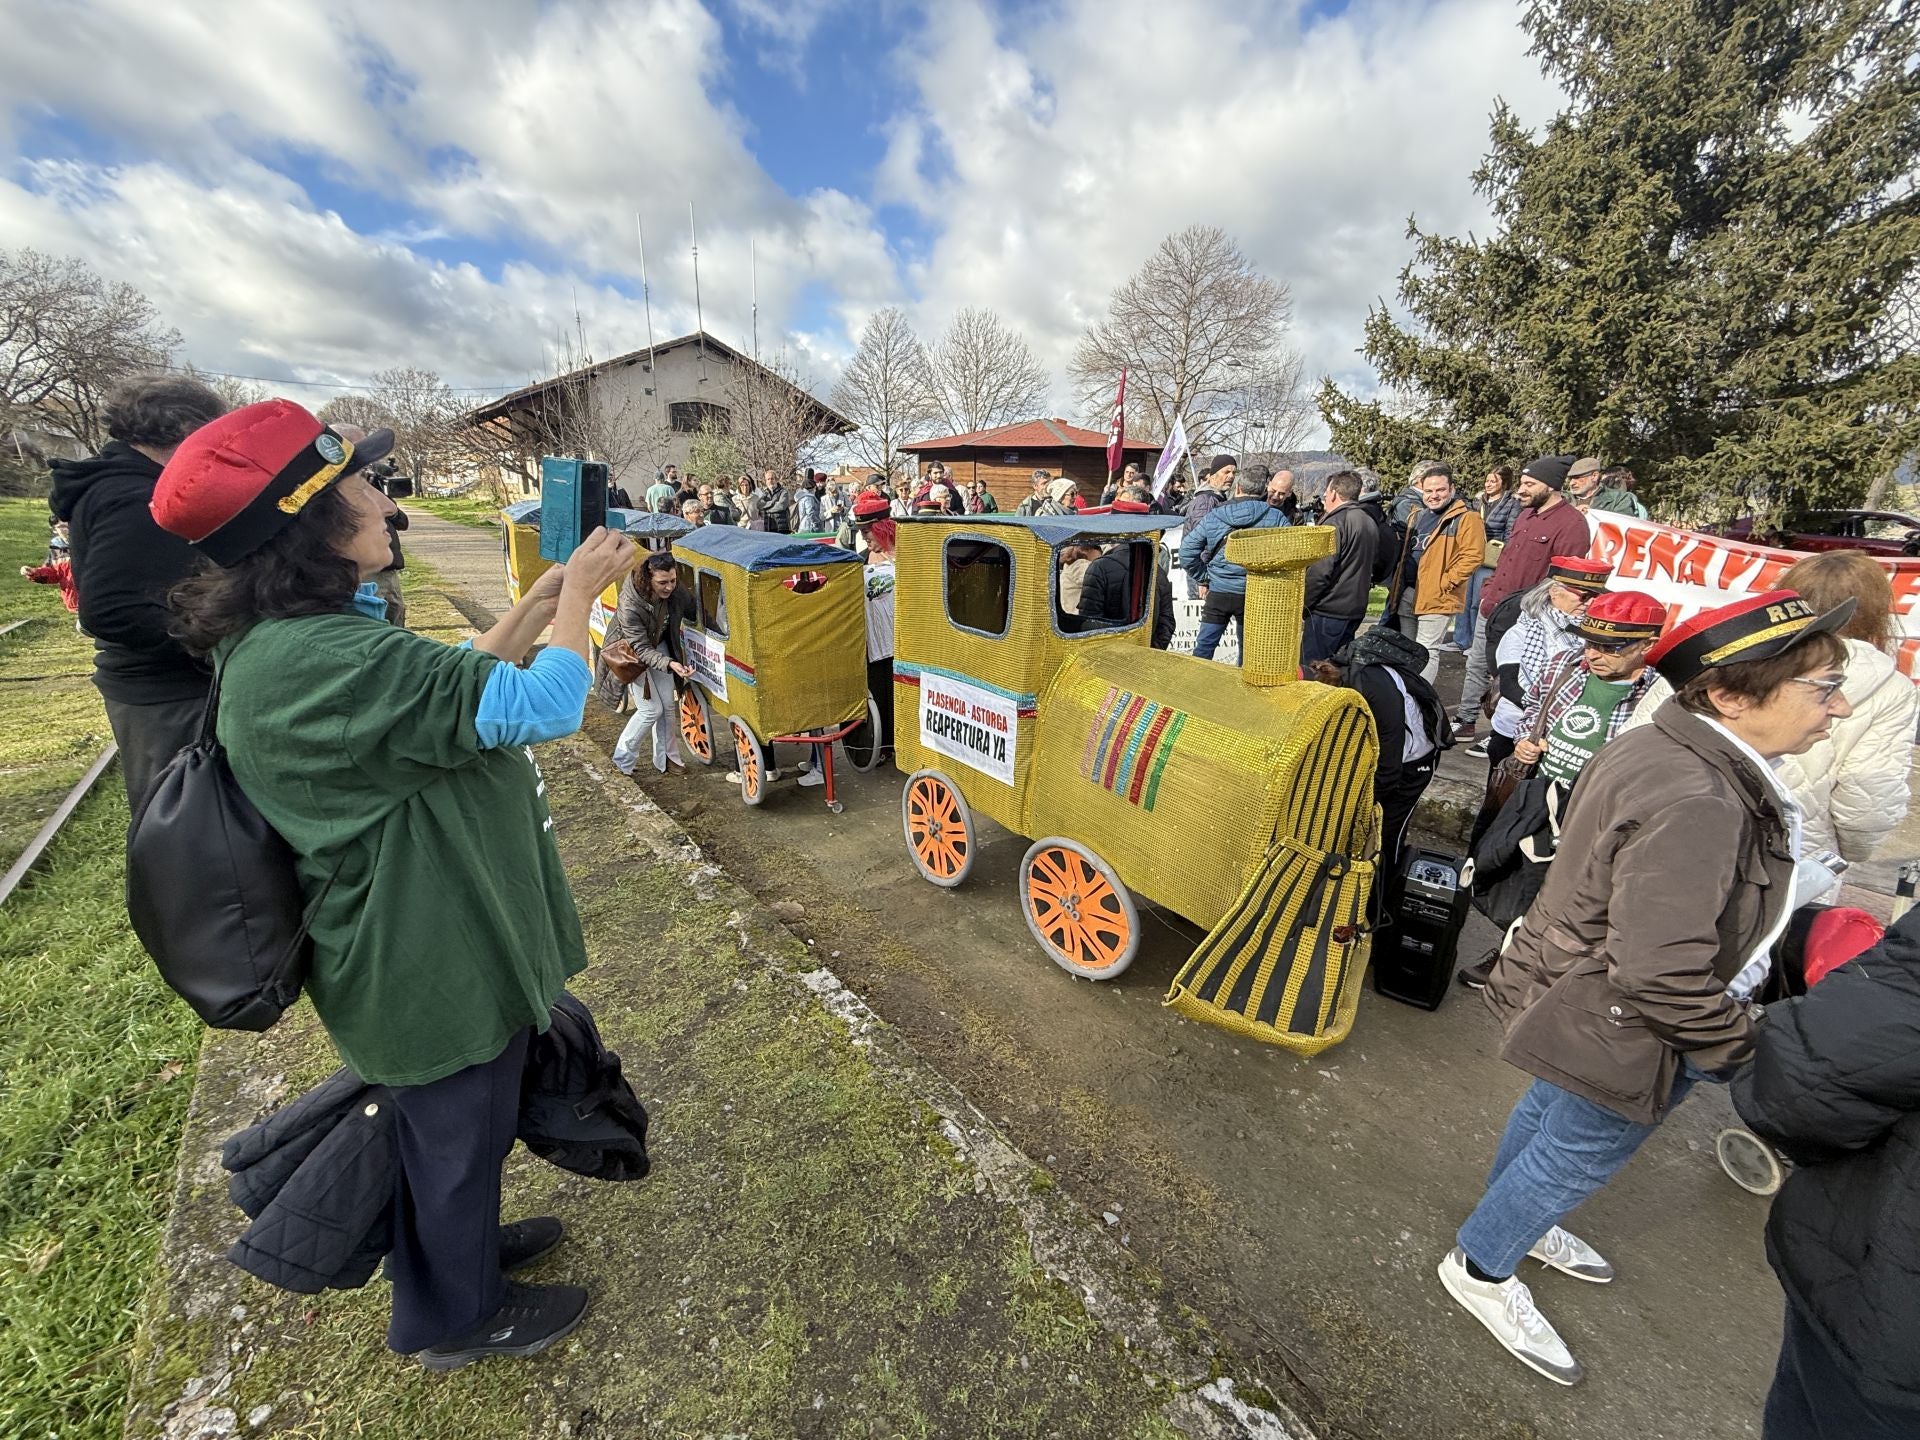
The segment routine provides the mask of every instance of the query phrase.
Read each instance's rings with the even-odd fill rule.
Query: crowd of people
[[[1528,1259],[1589,1284],[1615,1281],[1611,1261],[1566,1224],[1699,1084],[1727,1083],[1747,1122],[1796,1161],[1768,1224],[1768,1254],[1787,1294],[1782,1350],[1765,1417],[1768,1440],[1920,1434],[1920,917],[1810,988],[1781,942],[1804,907],[1834,901],[1847,866],[1873,855],[1903,818],[1919,695],[1894,664],[1893,597],[1885,569],[1855,552],[1808,557],[1778,587],[1679,620],[1590,557],[1588,510],[1639,511],[1631,475],[1589,457],[1547,456],[1490,471],[1470,498],[1444,463],[1422,464],[1392,502],[1362,473],[1343,469],[1303,496],[1290,473],[1212,458],[1192,494],[1154,494],[1132,466],[1089,508],[1072,479],[1036,471],[1020,514],[1181,512],[1181,561],[1203,606],[1195,654],[1210,655],[1244,611],[1245,575],[1226,555],[1231,534],[1313,522],[1332,530],[1333,552],[1307,570],[1302,660],[1308,674],[1359,692],[1376,720],[1386,876],[1444,749],[1466,738],[1489,767],[1468,877],[1501,942],[1462,974],[1501,1022],[1503,1057],[1530,1076],[1438,1275],[1447,1292],[1522,1363],[1567,1385],[1583,1371],[1517,1272]],[[621,587],[605,650],[624,644],[636,678],[596,677],[602,699],[632,708],[614,764],[677,767],[676,684],[690,677],[675,622],[689,611],[672,557],[598,531],[482,636],[458,648],[410,635],[382,593],[397,590],[397,508],[376,482],[393,436],[331,429],[285,400],[233,410],[191,378],[129,383],[107,406],[110,443],[94,458],[55,463],[49,556],[25,577],[60,585],[88,635],[134,812],[218,697],[218,736],[249,799],[291,846],[313,905],[310,999],[345,1061],[396,1107],[390,1345],[438,1368],[542,1350],[580,1323],[587,1292],[508,1278],[564,1236],[554,1217],[501,1222],[499,1178],[527,1045],[586,958],[531,746],[578,729],[593,677],[586,618],[603,588]],[[648,510],[777,533],[831,536],[865,556],[869,677],[891,739],[894,544],[903,517],[995,513],[996,497],[935,463],[904,484],[882,471],[848,482],[771,470],[712,485],[665,465],[643,497]],[[1087,536],[1063,542],[1058,590],[1062,629],[1138,623],[1138,576],[1126,543]],[[1465,652],[1464,689],[1450,706],[1436,689],[1440,652]],[[1171,639],[1171,588],[1160,563],[1154,644]],[[1367,627],[1371,591],[1386,584],[1390,603]]]

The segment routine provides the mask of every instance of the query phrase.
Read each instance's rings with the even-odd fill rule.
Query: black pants
[[[1305,616],[1301,662],[1303,666],[1322,660],[1329,660],[1342,648],[1353,640],[1363,617],[1344,618],[1312,613]]]
[[[1836,1360],[1825,1341],[1789,1301],[1786,1307],[1783,1341],[1773,1384],[1764,1408],[1763,1440],[1910,1440],[1920,1433],[1920,1409],[1890,1409],[1867,1402],[1859,1393],[1855,1381]]]
[[[530,1032],[522,1028],[497,1057],[425,1085],[393,1088],[401,1180],[395,1198],[394,1246],[386,1265],[393,1289],[388,1346],[398,1353],[409,1354],[461,1335],[494,1313],[504,1301],[505,1281],[499,1266],[499,1215],[502,1165],[516,1138],[521,1084]]]
[[[156,776],[177,753],[197,739],[206,704],[205,693],[187,699],[149,704],[134,704],[105,698],[108,720],[119,748],[119,762],[131,809],[136,815]]]
[[[1376,887],[1382,897],[1383,913],[1392,914],[1397,910],[1401,887],[1400,865],[1412,814],[1434,775],[1438,757],[1437,751],[1419,760],[1403,764],[1395,778],[1376,777],[1375,798],[1382,811],[1382,829],[1379,869],[1376,873]]]
[[[894,697],[893,658],[888,656],[867,662],[867,684],[870,696],[875,702],[881,718],[882,732],[879,743],[891,747],[894,740]]]

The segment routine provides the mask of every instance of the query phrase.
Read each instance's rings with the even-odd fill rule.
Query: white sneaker
[[[1548,1321],[1537,1310],[1528,1287],[1513,1276],[1500,1283],[1477,1281],[1468,1270],[1463,1251],[1457,1245],[1440,1263],[1437,1274],[1450,1294],[1519,1360],[1556,1383],[1571,1386],[1582,1378],[1584,1372]]]
[[[1584,1241],[1555,1225],[1529,1250],[1529,1256],[1556,1270],[1580,1280],[1602,1284],[1611,1282],[1615,1277],[1615,1270],[1602,1256]]]
[[[822,786],[826,783],[824,775],[819,769],[808,768],[800,771],[797,778],[797,784],[802,787],[813,787]]]

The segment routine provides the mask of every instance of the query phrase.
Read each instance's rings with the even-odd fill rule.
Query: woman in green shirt
[[[392,445],[389,431],[351,445],[294,403],[275,399],[235,411],[191,434],[164,468],[151,505],[156,521],[213,562],[174,593],[183,641],[215,662],[220,699],[218,733],[242,790],[294,850],[312,913],[313,959],[305,990],[345,1062],[365,1080],[391,1088],[400,1172],[389,1274],[395,1285],[388,1345],[444,1369],[492,1354],[534,1354],[577,1325],[588,1297],[579,1287],[510,1285],[502,1274],[557,1245],[563,1229],[550,1217],[499,1225],[500,1167],[513,1142],[526,1042],[585,959],[579,925],[556,847],[532,745],[577,730],[589,686],[587,618],[595,597],[634,563],[627,538],[599,530],[471,646],[450,647],[390,625],[369,581],[391,561],[385,521],[393,506],[361,474]],[[551,623],[551,644],[524,670],[517,664]]]

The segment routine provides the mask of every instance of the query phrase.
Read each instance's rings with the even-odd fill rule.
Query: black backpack
[[[650,1115],[623,1075],[619,1055],[605,1047],[588,1007],[569,993],[563,993],[551,1009],[548,1029],[531,1038],[523,1074],[517,1135],[530,1151],[558,1167],[598,1180],[629,1181],[644,1178],[651,1169],[646,1143]]]
[[[248,800],[232,773],[216,734],[219,682],[217,669],[197,738],[162,769],[128,829],[125,899],[133,927],[166,983],[213,1028],[260,1031],[270,1027],[298,997],[309,967],[311,910],[304,901],[293,850]]]

